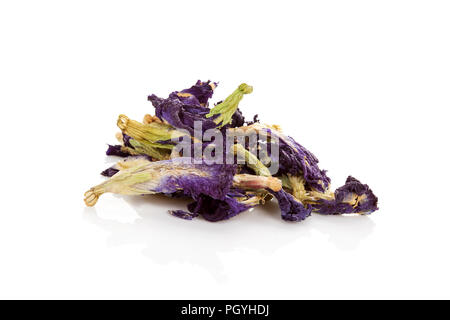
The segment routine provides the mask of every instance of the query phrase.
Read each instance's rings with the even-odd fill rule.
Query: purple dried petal
[[[204,219],[211,222],[215,222],[228,219],[237,215],[242,212],[247,210],[251,208],[251,206],[245,205],[237,201],[234,197],[228,196],[225,199],[221,200],[214,199],[206,195],[201,195],[196,201],[188,205],[188,210],[193,213],[201,214]]]
[[[164,99],[157,96],[153,94],[149,96],[148,97],[148,101],[150,101],[155,108],[161,103]]]
[[[318,213],[329,215],[357,213],[362,214],[369,214],[377,210],[378,198],[373,193],[367,184],[363,184],[353,177],[349,176],[346,181],[345,185],[335,190],[335,200],[323,200],[317,204],[314,205],[314,211]]]
[[[217,83],[209,81],[203,82],[198,80],[195,85],[187,89],[181,91],[177,91],[173,92],[169,95],[169,99],[173,99],[178,100],[185,105],[208,107],[208,101],[212,96]],[[155,108],[165,100],[153,94],[148,96],[148,99],[152,104]]]
[[[194,124],[196,120],[202,122],[202,131],[216,127],[216,125],[212,119],[206,119],[205,115],[209,113],[209,109],[201,106],[184,105],[177,97],[170,97],[164,100],[155,107],[155,113],[157,117],[164,120],[171,125],[178,129],[184,129],[189,131],[191,135],[194,135]]]
[[[108,148],[106,152],[106,155],[113,156],[127,157],[131,155],[130,153],[125,150],[124,149],[121,145],[108,145]],[[129,148],[134,149],[130,142],[132,139],[131,137],[125,134],[124,133],[122,138],[123,140],[124,146]]]
[[[212,82],[209,80],[205,82],[198,80],[195,85],[187,89],[185,89],[180,92],[174,92],[179,96],[181,100],[187,104],[193,104],[190,102],[194,99],[190,98],[192,97],[199,102],[198,103],[204,106],[208,106],[208,100],[212,97],[214,90],[217,86],[217,82]]]
[[[108,148],[106,152],[106,155],[113,156],[126,157],[131,155],[127,152],[123,150],[121,145],[108,145]]]
[[[174,216],[179,218],[187,220],[191,220],[199,215],[197,213],[193,213],[182,210],[170,210],[169,213]]]
[[[101,172],[101,176],[102,175],[106,177],[111,177],[116,174],[116,173],[120,171],[120,170],[113,167],[109,167],[111,168],[108,168]]]
[[[178,100],[184,104],[185,105],[201,107],[203,107],[205,106],[201,104],[195,96],[186,93],[178,92],[177,91],[171,93],[168,98],[170,99],[174,99]]]
[[[319,161],[312,153],[289,137],[287,139],[283,138],[280,139],[279,155],[280,159],[280,167],[279,174],[301,175],[305,180],[307,187],[322,191],[325,191],[331,180],[326,174],[326,170],[321,170],[318,166]]]
[[[233,128],[236,127],[240,127],[244,125],[245,123],[245,119],[241,112],[239,108],[238,107],[232,117],[231,123],[230,123],[229,127]]]
[[[207,195],[215,199],[224,199],[231,187],[233,182],[233,178],[236,171],[236,165],[218,164],[213,164],[209,165],[205,164],[188,164],[186,168],[190,167],[196,170],[196,174],[189,174],[188,170],[184,175],[170,175],[162,178],[158,186],[154,190],[155,192],[164,193],[172,193],[182,189],[185,195],[186,195],[196,199],[202,195]],[[176,158],[178,159],[168,160],[167,166],[170,166],[170,161],[178,160],[187,158]],[[198,175],[197,172],[204,172],[203,176]],[[187,161],[191,161],[189,157]]]
[[[268,190],[270,192],[277,198],[278,202],[281,212],[281,216],[283,220],[289,221],[293,221],[297,222],[306,219],[311,214],[312,208],[309,204],[306,208],[301,202],[297,200],[290,194],[282,190],[275,192]]]

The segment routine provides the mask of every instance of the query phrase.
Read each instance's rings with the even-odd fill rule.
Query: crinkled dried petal
[[[355,213],[358,214],[369,214],[377,210],[378,198],[373,193],[367,184],[363,184],[353,177],[349,176],[346,181],[345,185],[335,190],[335,199],[331,200],[320,200],[317,204],[313,204],[313,208],[314,212],[328,215],[345,214]]]
[[[209,196],[205,195],[201,195],[196,201],[188,205],[189,211],[193,213],[201,214],[203,218],[211,222],[215,222],[228,219],[235,216],[244,211],[249,209],[253,206],[251,205],[244,204],[238,201],[235,197],[227,196],[222,200],[215,199]]]
[[[113,156],[126,157],[131,155],[123,146],[119,145],[108,145],[108,148],[106,152],[106,155]]]
[[[108,168],[101,172],[101,175],[107,177],[111,177],[120,171],[120,170],[113,167],[109,167],[111,168]]]
[[[180,91],[176,91],[172,92],[169,96],[170,99],[175,99],[180,101],[186,105],[197,106],[201,106],[205,107],[208,106],[208,100],[212,97],[214,90],[217,86],[217,83],[209,81],[203,82],[199,80],[192,87]],[[152,103],[155,108],[161,103],[165,100],[156,96],[153,94],[148,96],[148,100],[152,102]]]
[[[215,122],[211,119],[206,119],[206,115],[210,111],[208,108],[198,105],[187,105],[177,98],[172,96],[167,99],[165,99],[155,107],[155,113],[158,118],[162,119],[175,128],[187,130],[192,135],[194,135],[194,125],[196,121],[202,123],[202,130],[205,131],[205,130],[215,128],[216,126]]]
[[[174,92],[170,95],[177,95],[180,100],[185,104],[191,105],[195,105],[208,106],[208,100],[212,97],[214,90],[217,86],[217,83],[209,81],[203,82],[198,80],[196,84],[189,88],[183,90],[179,92]]]
[[[276,192],[270,191],[275,197],[278,201],[279,206],[281,211],[281,216],[283,220],[289,221],[293,221],[297,222],[306,219],[311,213],[312,209],[311,205],[307,205],[306,207],[298,200],[290,194],[283,190]]]

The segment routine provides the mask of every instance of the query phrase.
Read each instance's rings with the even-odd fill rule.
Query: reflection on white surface
[[[375,224],[369,216],[328,216],[314,215],[300,223],[292,223],[281,220],[277,203],[273,200],[264,206],[245,213],[226,221],[212,223],[199,218],[189,221],[163,214],[168,209],[184,208],[190,200],[169,198],[159,195],[136,197],[119,197],[127,201],[140,217],[133,222],[129,223],[120,222],[115,219],[109,218],[107,213],[101,214],[94,208],[88,208],[84,209],[85,219],[108,232],[107,244],[111,246],[134,245],[144,245],[143,254],[158,264],[168,264],[173,262],[190,264],[199,266],[205,269],[219,282],[226,281],[227,278],[221,258],[222,254],[236,250],[257,252],[269,256],[288,244],[311,236],[312,232],[318,232],[326,236],[331,243],[341,250],[351,250],[356,249],[361,241],[373,231]]]

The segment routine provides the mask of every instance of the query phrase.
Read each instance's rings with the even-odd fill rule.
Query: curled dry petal
[[[279,206],[281,211],[281,216],[283,220],[290,221],[298,222],[303,220],[310,216],[312,209],[311,205],[304,206],[301,202],[291,195],[283,190],[276,192],[270,191],[275,197],[278,201]]]
[[[363,184],[353,177],[349,176],[346,181],[345,185],[337,189],[334,194],[334,199],[326,199],[320,200],[315,204],[313,206],[314,212],[329,215],[354,213],[359,214],[369,214],[377,210],[378,210],[378,199],[374,194],[367,184]]]

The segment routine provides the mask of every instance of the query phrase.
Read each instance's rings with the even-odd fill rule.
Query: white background
[[[207,1],[2,1],[0,5],[0,96],[2,139],[1,153],[0,262],[0,298],[269,298],[449,298],[450,238],[448,125],[450,101],[450,2],[442,1]],[[263,122],[282,125],[284,131],[316,154],[332,179],[332,188],[342,185],[349,173],[370,186],[378,197],[380,210],[369,216],[313,216],[298,224],[281,221],[276,202],[221,223],[210,223],[201,219],[186,221],[169,216],[166,209],[183,208],[187,201],[174,201],[159,197],[127,197],[104,195],[95,208],[84,208],[83,192],[103,180],[98,174],[114,160],[105,158],[106,143],[115,143],[116,119],[121,112],[137,120],[154,109],[146,99],[149,93],[165,96],[170,92],[188,87],[198,79],[220,81],[212,102],[223,99],[243,81],[254,86],[254,93],[244,97],[240,107],[249,118],[257,112]]]

